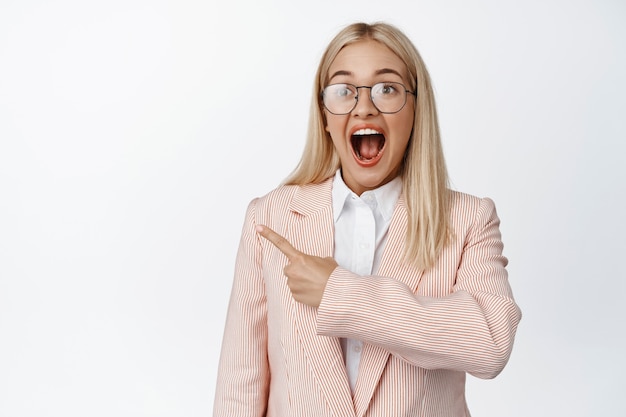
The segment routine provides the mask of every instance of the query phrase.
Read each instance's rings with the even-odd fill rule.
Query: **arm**
[[[255,216],[255,200],[248,208],[236,261],[234,281],[228,311],[219,365],[214,410],[214,417],[231,416],[251,417],[264,416],[266,411],[270,375],[267,354],[267,341],[268,337],[265,286],[262,274],[259,238],[254,230]]]
[[[452,292],[447,296],[439,298],[416,295],[403,283],[391,277],[359,277],[340,267],[335,269],[328,280],[318,312],[318,331],[320,335],[354,338],[383,348],[417,366],[429,369],[447,369],[465,371],[482,378],[493,378],[503,369],[511,353],[515,333],[521,314],[512,297],[505,268],[507,261],[502,255],[499,222],[493,203],[485,198],[476,213],[474,221],[467,233]]]

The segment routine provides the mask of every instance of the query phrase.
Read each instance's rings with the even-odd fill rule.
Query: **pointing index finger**
[[[284,254],[285,254],[290,261],[296,255],[301,253],[291,245],[289,241],[268,227],[263,225],[257,225],[255,229],[262,236],[269,241]]]

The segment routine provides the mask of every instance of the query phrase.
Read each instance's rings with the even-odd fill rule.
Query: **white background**
[[[129,0],[85,1],[2,0],[0,7],[0,417],[45,416],[210,416],[218,357],[239,234],[247,202],[277,186],[295,166],[303,146],[314,71],[325,45],[342,26],[357,20],[386,20],[406,31],[421,52],[434,79],[446,156],[455,189],[495,199],[500,214],[511,283],[524,315],[509,366],[493,382],[468,378],[467,398],[474,416],[626,416],[623,399],[626,343],[625,283],[626,145],[626,4],[622,1],[312,1],[302,5],[294,1]]]

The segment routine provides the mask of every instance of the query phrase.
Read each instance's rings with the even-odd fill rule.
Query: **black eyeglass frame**
[[[404,84],[396,82],[379,82],[371,86],[357,86],[353,84],[347,83],[338,83],[330,84],[323,88],[322,92],[320,94],[322,104],[327,111],[334,115],[346,115],[351,113],[356,107],[358,103],[359,95],[359,89],[364,88],[368,88],[370,91],[370,99],[373,105],[380,113],[385,114],[394,114],[399,112],[405,107],[407,100],[407,93],[411,94],[417,98],[417,89],[414,91],[408,90]],[[372,95],[372,88],[380,84],[394,84],[402,86],[405,92],[405,99],[403,105],[397,111],[391,112],[387,112],[380,110],[376,104]],[[335,85],[344,85],[353,87],[357,92],[354,98],[354,104],[350,110],[344,113],[335,113],[330,110],[326,105],[324,98],[324,93],[328,87],[334,86]]]

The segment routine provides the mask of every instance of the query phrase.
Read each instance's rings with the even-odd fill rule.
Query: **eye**
[[[397,84],[395,83],[380,83],[379,85],[378,83],[376,90],[377,94],[384,95],[392,95],[397,94],[400,90]]]
[[[329,87],[332,87],[333,95],[334,95],[340,98],[349,98],[353,96],[354,96],[355,92],[354,93],[354,88],[349,85],[345,84],[336,84]]]

